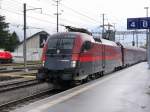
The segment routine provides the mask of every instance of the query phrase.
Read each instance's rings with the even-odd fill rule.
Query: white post
[[[147,53],[147,57],[148,67],[150,70],[150,29],[147,29],[146,32],[146,43]],[[144,7],[145,10],[146,8],[146,16],[148,19],[148,11],[149,7]]]

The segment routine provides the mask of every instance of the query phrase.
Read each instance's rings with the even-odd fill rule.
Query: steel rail
[[[0,85],[0,93],[13,90],[15,89],[19,89],[20,88],[29,86],[38,84],[39,82],[36,80],[27,80],[29,81],[18,82],[10,84],[6,85],[8,84]]]

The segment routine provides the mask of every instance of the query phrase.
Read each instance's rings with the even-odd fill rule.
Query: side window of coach
[[[91,49],[92,45],[93,44],[89,41],[85,41],[82,47],[82,51],[87,51]]]

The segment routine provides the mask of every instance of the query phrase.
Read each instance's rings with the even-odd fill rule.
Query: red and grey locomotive
[[[145,60],[146,58],[146,53],[144,49],[140,49],[128,48],[124,47],[120,44],[116,43],[115,42],[103,39],[99,39],[99,42],[94,40],[93,36],[90,35],[85,33],[77,32],[64,32],[62,33],[57,33],[51,36],[47,41],[44,48],[43,49],[42,62],[43,60],[43,67],[38,70],[37,79],[42,80],[48,79],[52,81],[85,81],[91,78],[100,76],[103,74],[108,73],[126,66],[134,64]]]

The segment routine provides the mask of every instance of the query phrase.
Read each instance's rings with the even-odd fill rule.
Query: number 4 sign
[[[136,18],[131,18],[127,19],[127,29],[138,29],[138,19]]]
[[[136,28],[136,22],[134,21],[133,20],[130,24],[131,27]]]

